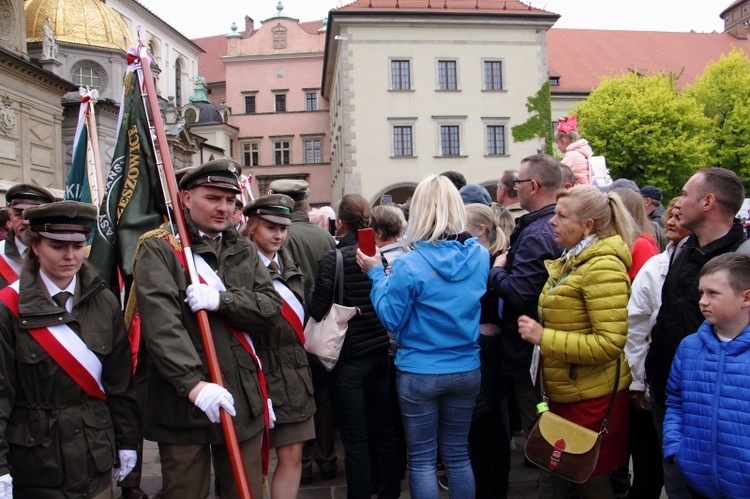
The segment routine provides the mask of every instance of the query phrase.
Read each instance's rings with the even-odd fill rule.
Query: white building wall
[[[369,17],[366,22],[342,18],[334,23],[335,30],[328,35],[339,36],[332,46],[328,64],[336,63],[331,78],[332,167],[334,171],[334,203],[343,193],[358,192],[374,203],[382,193],[395,186],[416,184],[427,175],[449,170],[461,171],[470,183],[493,184],[505,169],[518,169],[522,158],[538,152],[543,146],[539,139],[513,143],[511,128],[528,120],[527,99],[535,94],[547,79],[546,30],[550,26],[539,23],[513,23],[499,19],[465,19],[448,17],[438,20]],[[412,122],[414,157],[393,157],[391,124],[399,120]],[[441,157],[439,125],[454,123],[460,126],[460,156]],[[410,60],[411,69],[411,91],[395,91],[391,89],[390,62],[393,58]],[[505,125],[506,155],[486,156],[485,126],[489,123]],[[439,59],[457,61],[458,91],[438,91],[437,63]],[[484,91],[483,63],[486,58],[503,62],[503,91]]]

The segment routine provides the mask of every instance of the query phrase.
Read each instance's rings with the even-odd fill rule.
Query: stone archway
[[[380,190],[370,200],[370,205],[375,206],[382,204],[383,196],[391,195],[391,203],[400,205],[406,202],[412,196],[417,184],[416,182],[399,182],[388,185]]]

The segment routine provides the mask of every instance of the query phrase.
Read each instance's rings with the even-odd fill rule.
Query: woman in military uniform
[[[123,479],[134,467],[140,436],[137,407],[132,387],[131,353],[118,301],[93,269],[84,264],[86,241],[97,212],[94,206],[72,201],[64,201],[27,208],[22,214],[30,223],[30,251],[17,281],[0,292],[0,498],[108,498],[112,496],[112,468],[119,465],[114,478]]]
[[[245,235],[255,243],[262,261],[268,267],[276,290],[284,300],[282,311],[273,329],[262,334],[252,335],[253,342],[261,359],[276,418],[275,426],[271,431],[270,445],[276,449],[278,461],[271,485],[271,499],[293,499],[297,497],[301,474],[301,460],[304,441],[315,438],[313,415],[315,411],[312,381],[306,352],[303,347],[304,301],[305,278],[299,267],[283,247],[287,239],[294,201],[286,195],[275,194],[258,198],[245,207],[243,212],[248,219]]]

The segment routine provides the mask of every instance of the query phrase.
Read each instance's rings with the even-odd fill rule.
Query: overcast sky
[[[723,24],[719,16],[722,11],[732,4],[733,0],[628,0],[617,2],[606,0],[526,0],[530,5],[561,15],[554,28],[643,30],[652,31],[693,31],[702,32],[723,31]],[[256,28],[260,22],[276,15],[277,0],[219,0],[198,4],[199,8],[190,8],[185,0],[137,0],[188,38],[195,38],[228,33],[233,21],[241,30],[244,26],[244,17],[248,15],[255,20]],[[285,15],[304,21],[319,20],[327,16],[328,10],[349,4],[351,0],[282,0]]]

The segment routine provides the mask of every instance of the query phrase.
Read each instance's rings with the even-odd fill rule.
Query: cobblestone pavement
[[[535,499],[537,495],[536,479],[537,471],[523,466],[523,437],[516,437],[516,450],[512,452],[512,466],[508,499]],[[343,467],[344,460],[343,449],[338,438],[337,445],[339,469],[335,480],[323,481],[318,470],[314,467],[314,480],[312,484],[301,487],[298,498],[303,499],[346,499],[346,486]],[[150,497],[157,493],[161,485],[160,466],[157,446],[154,442],[145,441],[141,487]],[[402,483],[402,499],[410,499],[408,479],[404,479]],[[270,469],[272,474],[276,460],[272,450]],[[441,499],[449,499],[449,494],[441,490]],[[115,497],[120,498],[120,489],[115,489]],[[207,497],[213,499],[219,498],[212,494]],[[213,475],[211,481],[211,490],[213,493]]]

